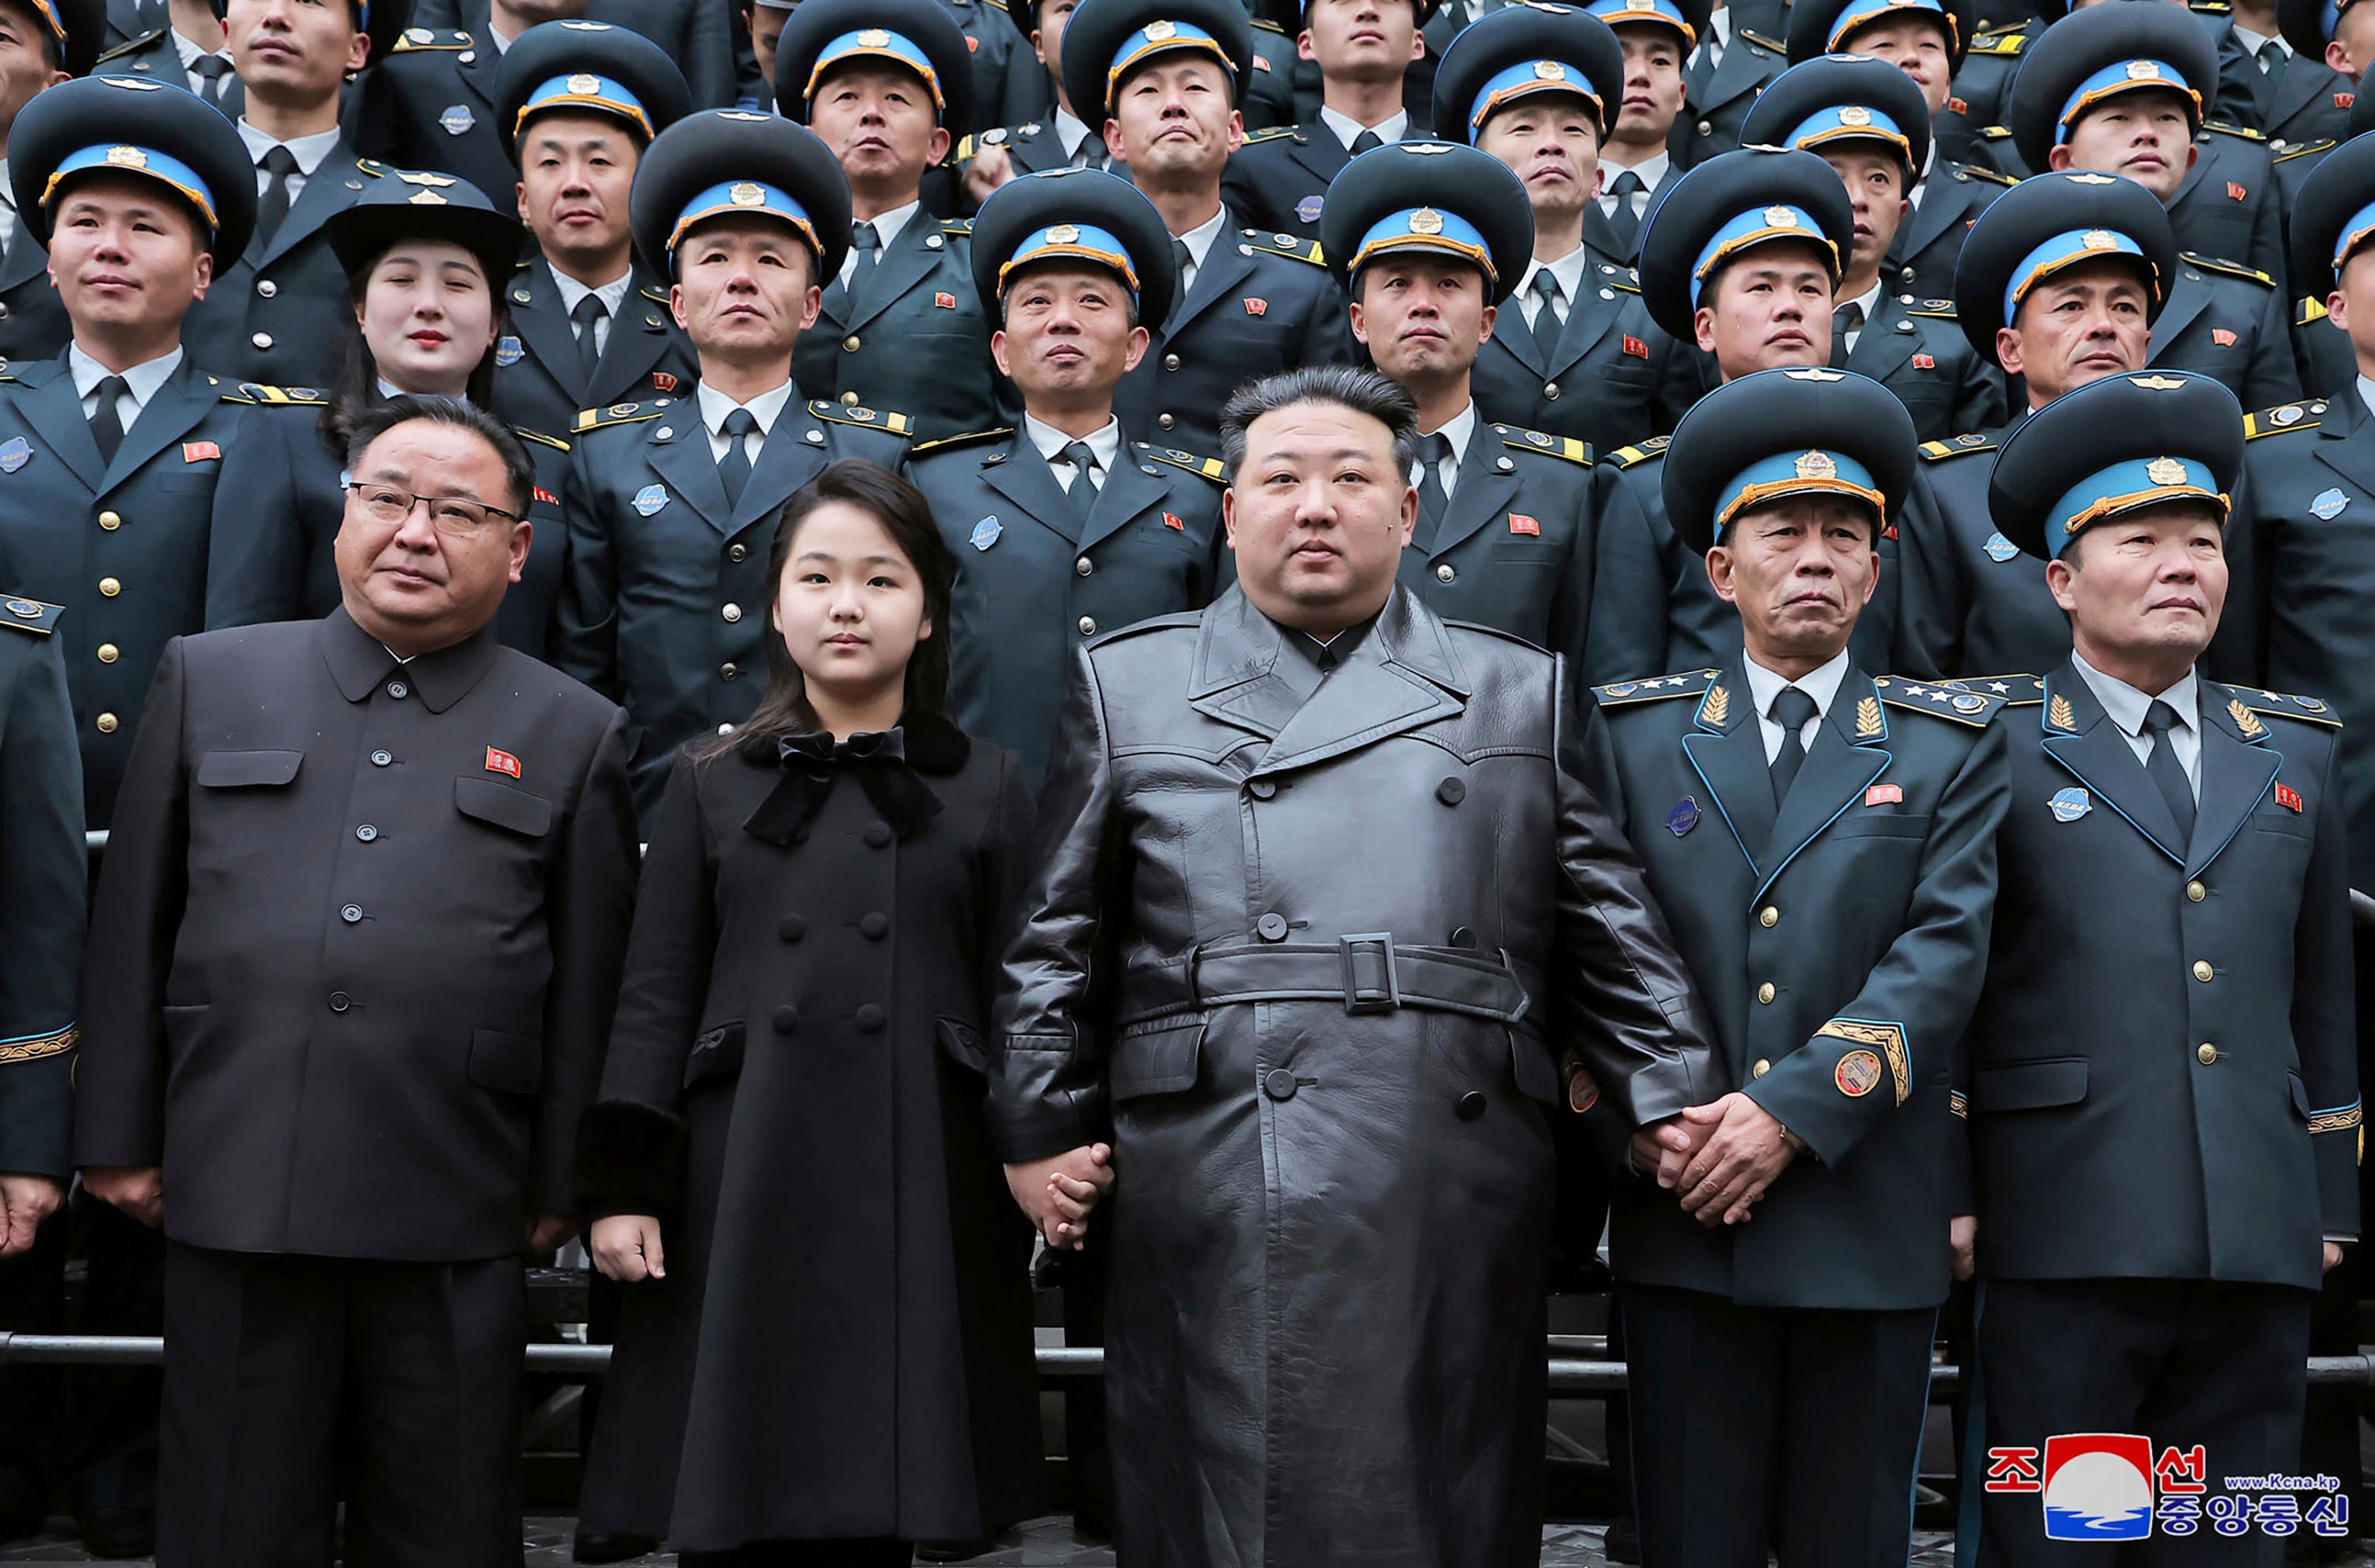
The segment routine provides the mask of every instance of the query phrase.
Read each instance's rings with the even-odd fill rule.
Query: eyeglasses
[[[399,526],[408,520],[416,507],[426,505],[433,526],[442,537],[457,540],[477,537],[498,519],[515,524],[523,520],[520,514],[476,501],[457,498],[423,496],[389,485],[371,482],[349,481],[344,488],[360,499],[366,515],[373,522],[385,526]]]

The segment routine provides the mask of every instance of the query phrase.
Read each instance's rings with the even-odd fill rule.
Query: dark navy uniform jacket
[[[1153,341],[1137,368],[1125,376],[1115,396],[1124,427],[1193,453],[1218,453],[1220,411],[1240,384],[1295,366],[1355,362],[1345,296],[1329,275],[1317,244],[1287,234],[1235,227],[1225,219],[1167,327],[1152,323]]]
[[[2219,117],[2263,133],[2276,152],[2322,139],[2345,137],[2357,86],[2317,58],[2293,54],[2264,74],[2234,30],[2230,16],[2218,29],[2219,88],[2216,112]]]
[[[2270,275],[2209,256],[2185,252],[2166,304],[2153,325],[2147,364],[2210,375],[2228,386],[2246,408],[2270,407],[2299,396],[2299,371],[2294,359],[2285,295]]]
[[[190,79],[160,5],[157,25],[138,29],[99,54],[92,74],[133,76],[160,81],[178,87],[187,87]],[[234,73],[223,77],[222,94],[218,105],[229,118],[238,119],[244,111],[244,85]],[[114,0],[110,0],[111,34],[117,9]]]
[[[2007,808],[2003,732],[1994,722],[2000,701],[1848,669],[1788,796],[1777,808],[1758,719],[1739,656],[1718,669],[1601,687],[1588,732],[1589,783],[1635,845],[1701,993],[1731,1082],[1810,1146],[1773,1184],[1749,1225],[1709,1229],[1682,1213],[1671,1194],[1640,1178],[1620,1183],[1612,1213],[1613,1266],[1628,1282],[1706,1291],[1752,1305],[1888,1310],[1935,1306],[1949,1291],[1950,1086],[1953,1055],[1980,989],[1996,889],[1995,833]]]
[[[0,383],[0,582],[16,583],[28,596],[61,603],[60,632],[82,755],[87,818],[93,830],[107,826],[150,680],[168,640],[203,627],[209,536],[217,479],[253,406],[231,381],[199,371],[187,353],[128,429],[112,463],[102,463],[65,359],[16,367]]]
[[[239,441],[227,448],[215,509],[206,587],[206,630],[322,617],[343,602],[333,547],[345,513],[346,456],[321,437],[318,420],[327,399],[313,389],[285,389],[249,383],[240,389],[259,406],[248,415]],[[508,586],[494,623],[498,641],[540,660],[549,654],[568,541],[558,499],[565,484],[569,442],[521,429],[515,431],[534,465],[535,487],[526,512],[534,530],[520,581]]]
[[[1926,441],[2001,424],[2004,416],[2005,391],[2003,377],[1993,363],[1980,359],[1956,323],[1952,300],[1891,293],[1884,285],[1871,320],[1862,325],[1844,367],[1884,383],[1903,402],[1911,415],[1918,436]]]
[[[2009,178],[1965,164],[1948,164],[1942,152],[1926,183],[1920,205],[1905,216],[1881,270],[1885,288],[1893,292],[1912,294],[1918,299],[1951,299],[1954,294],[1954,275],[1965,236],[1980,213],[2015,182]]]
[[[2012,802],[1999,839],[2000,878],[1987,986],[1956,1067],[1956,1089],[1967,1120],[1970,1185],[1956,1209],[1979,1215],[1978,1267],[1985,1279],[2198,1279],[2320,1288],[2322,1236],[2357,1236],[2358,1111],[2347,875],[2333,716],[2322,701],[2199,681],[2202,740],[2198,817],[2186,841],[2124,736],[2072,664],[2038,680],[2003,681],[2021,701],[1998,721],[2008,733]]]
[[[2254,130],[2212,122],[2195,142],[2200,153],[2168,207],[2180,249],[2227,259],[2274,277],[2284,276],[2286,258],[2279,183],[2273,171],[2273,155],[2263,136]]]
[[[677,62],[691,90],[693,109],[731,107],[736,102],[731,11],[696,0],[587,0],[578,18],[629,28],[657,42]],[[492,62],[489,0],[418,0],[413,18],[417,29],[432,32],[465,29],[480,42]],[[493,187],[481,186],[492,197]]]
[[[1697,352],[1667,335],[1649,318],[1634,270],[1593,252],[1585,257],[1580,292],[1547,349],[1527,327],[1518,298],[1503,302],[1495,334],[1481,348],[1471,373],[1472,392],[1479,410],[1487,419],[1582,440],[1604,450],[1667,433],[1703,390]]]
[[[801,335],[795,351],[794,372],[804,390],[845,404],[896,408],[906,414],[918,439],[938,439],[983,430],[996,421],[1001,408],[1000,382],[987,345],[993,324],[975,293],[969,223],[936,221],[920,206],[880,252],[874,278],[862,284],[862,304],[853,301],[851,289],[838,279],[825,284],[818,321]]]
[[[633,280],[614,317],[590,384],[580,372],[575,334],[549,265],[540,258],[522,262],[510,283],[508,325],[498,342],[492,407],[506,422],[538,431],[567,431],[580,411],[616,403],[679,394],[696,380],[697,361],[689,338],[676,325],[669,309],[668,282],[638,260],[632,267]]]
[[[1711,70],[1706,66],[1704,51],[1696,52],[1684,70],[1684,102],[1669,136],[1669,151],[1676,171],[1685,171],[1709,159],[1739,148],[1742,126],[1759,92],[1788,66],[1786,46],[1736,24],[1720,60]]]
[[[1048,465],[1024,432],[995,430],[920,446],[909,475],[929,501],[956,568],[951,607],[950,715],[963,730],[1017,751],[1026,778],[1036,782],[1046,767],[1063,691],[1087,641],[1151,617],[1201,609],[1229,581],[1221,510],[1221,466],[1217,460],[1125,438],[1083,521]]]
[[[774,518],[793,492],[836,458],[861,457],[897,470],[905,461],[908,425],[904,416],[833,402],[801,402],[796,387],[762,446],[738,505],[729,506],[693,388],[679,396],[589,410],[576,424],[563,505],[568,544],[555,663],[627,708],[629,749],[640,816],[647,824],[656,811],[672,754],[683,741],[746,719],[765,689],[769,613],[776,586],[766,577]]]
[[[48,254],[45,248],[25,225],[18,221],[0,259],[0,363],[51,359],[65,353],[73,330],[62,301],[47,275]]]
[[[0,864],[7,867],[8,897],[0,902],[0,1172],[66,1178],[71,1174],[70,1135],[77,983],[88,883],[80,767],[60,643],[55,637],[59,607],[0,593]]]
[[[1903,672],[1930,681],[1983,673],[2050,667],[2066,657],[2072,642],[2068,621],[2045,585],[2045,562],[2020,551],[1993,526],[1987,496],[1995,459],[2010,426],[1923,443],[1916,480],[1900,523],[1897,556],[1900,582],[1894,663]]]
[[[1325,122],[1314,118],[1308,124],[1282,126],[1249,134],[1240,149],[1228,159],[1223,174],[1223,195],[1231,211],[1248,226],[1317,240],[1326,191],[1352,159],[1347,147]],[[1413,116],[1407,124],[1402,141],[1434,140],[1422,120]]]

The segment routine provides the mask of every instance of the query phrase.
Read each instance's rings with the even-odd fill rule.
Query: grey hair
[[[1340,366],[1294,368],[1243,385],[1228,399],[1222,415],[1223,462],[1233,477],[1246,456],[1247,429],[1261,416],[1300,404],[1333,405],[1373,418],[1385,425],[1390,436],[1397,474],[1407,474],[1416,462],[1419,438],[1414,403],[1400,385],[1376,371]]]
[[[356,420],[348,437],[346,462],[349,472],[360,470],[368,449],[380,437],[397,425],[418,420],[446,425],[472,432],[486,442],[501,461],[512,497],[509,510],[525,518],[534,494],[534,467],[525,447],[514,431],[488,412],[465,399],[446,396],[406,395],[391,398],[368,410]]]

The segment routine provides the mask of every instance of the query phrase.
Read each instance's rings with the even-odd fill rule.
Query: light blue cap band
[[[1911,159],[1910,139],[1892,117],[1880,110],[1861,105],[1832,105],[1818,111],[1789,134],[1782,145],[1811,151],[1839,141],[1861,139],[1884,141],[1894,147],[1909,167]]]
[[[651,117],[631,89],[614,78],[596,73],[580,72],[553,77],[536,88],[527,97],[515,118],[514,131],[515,136],[532,114],[549,109],[568,107],[592,110],[612,113],[639,126],[647,140],[657,134]]]
[[[1537,92],[1554,91],[1578,94],[1591,100],[1597,112],[1605,117],[1604,99],[1578,65],[1548,59],[1531,59],[1510,65],[1488,79],[1475,99],[1467,122],[1472,138],[1491,113],[1508,102]]]
[[[1742,213],[1718,229],[1693,265],[1691,301],[1696,309],[1707,277],[1717,265],[1741,251],[1769,241],[1792,240],[1814,244],[1830,255],[1832,271],[1836,278],[1839,265],[1837,252],[1814,218],[1803,208],[1789,204],[1778,204]]]
[[[1181,47],[1207,51],[1218,59],[1235,81],[1235,63],[1220,41],[1204,29],[1189,22],[1159,18],[1128,34],[1121,41],[1107,74],[1106,88],[1108,101],[1125,72],[1152,55]]]
[[[2357,210],[2344,225],[2337,238],[2333,259],[2334,268],[2338,275],[2355,249],[2375,233],[2375,204],[2370,204]]]
[[[2154,270],[2139,242],[2127,234],[2101,228],[2059,233],[2029,252],[2010,272],[2003,299],[2003,323],[2014,324],[2021,301],[2035,286],[2056,272],[2075,263],[2125,255],[2145,262],[2147,272]],[[2157,296],[2161,285],[2156,276],[2151,286]]]
[[[1688,47],[1696,47],[1697,34],[1678,6],[1671,0],[1597,0],[1585,7],[1586,11],[1612,27],[1631,23],[1655,22],[1680,29]]]
[[[1120,239],[1110,231],[1095,226],[1061,223],[1036,230],[1024,238],[1010,258],[998,268],[998,280],[1001,295],[1010,276],[1018,268],[1035,262],[1065,258],[1081,260],[1116,271],[1135,298],[1141,288],[1131,257]]]
[[[1714,531],[1719,534],[1741,511],[1783,497],[1812,493],[1839,494],[1865,501],[1878,513],[1885,512],[1885,499],[1869,469],[1854,458],[1835,450],[1800,448],[1761,459],[1733,477],[1719,494],[1713,519]]]
[[[1433,207],[1423,206],[1394,212],[1372,226],[1361,238],[1348,265],[1348,271],[1355,271],[1385,253],[1406,250],[1451,255],[1480,265],[1488,281],[1497,282],[1497,272],[1488,245],[1480,230],[1458,214]]]
[[[1953,47],[1960,46],[1958,25],[1953,16],[1939,0],[1852,0],[1834,20],[1826,43],[1826,53],[1839,53],[1843,39],[1857,28],[1905,11],[1923,12],[1944,23]]]
[[[2191,459],[2172,455],[2123,461],[2098,471],[2065,493],[2049,512],[2044,539],[2050,558],[2058,557],[2079,532],[2088,525],[2134,509],[2169,500],[2198,499],[2215,503],[2223,523],[2230,503],[2206,466]]]
[[[758,182],[742,181],[716,184],[703,191],[687,205],[670,230],[667,246],[672,254],[690,227],[710,218],[738,213],[758,214],[778,218],[798,231],[819,256],[823,253],[808,209],[779,187]]]
[[[44,186],[41,203],[46,209],[54,196],[61,182],[76,173],[100,170],[144,175],[169,186],[196,206],[211,231],[219,227],[214,198],[208,186],[190,165],[156,149],[120,144],[107,144],[85,147],[64,159]]]
[[[2197,123],[2202,113],[2202,94],[2187,82],[2178,69],[2168,63],[2147,59],[2129,59],[2109,64],[2084,79],[2063,106],[2056,126],[2055,145],[2066,142],[2074,122],[2087,110],[2108,98],[2125,91],[2156,88],[2179,92],[2192,100]]]
[[[897,32],[872,27],[843,34],[829,41],[818,56],[803,89],[803,102],[812,102],[821,77],[832,67],[857,58],[872,57],[886,59],[904,65],[918,74],[931,91],[936,110],[945,110],[945,101],[937,73],[928,54],[915,41]]]

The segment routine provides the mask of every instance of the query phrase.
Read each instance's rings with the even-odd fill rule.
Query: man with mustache
[[[1253,227],[1318,238],[1327,191],[1350,160],[1380,145],[1428,135],[1404,106],[1404,76],[1425,53],[1421,29],[1432,9],[1432,0],[1306,0],[1298,45],[1303,58],[1317,65],[1322,98],[1316,114],[1299,124],[1252,133],[1228,161],[1222,186],[1230,207]]]
[[[497,344],[494,406],[508,422],[539,431],[568,431],[580,411],[649,395],[666,395],[690,383],[695,372],[691,347],[668,315],[666,280],[633,256],[628,202],[634,172],[652,139],[690,111],[690,99],[677,66],[658,47],[630,29],[578,21],[531,28],[506,54],[498,79],[498,118],[516,171],[515,202],[538,252],[492,285],[508,291],[509,331]]]
[[[1603,135],[1617,122],[1615,93],[1631,90],[1624,48],[1609,25],[1580,10],[1519,5],[1494,11],[1470,26],[1446,53],[1435,79],[1436,121],[1447,140],[1468,142],[1496,158],[1521,179],[1532,208],[1532,253],[1471,371],[1477,405],[1485,419],[1613,448],[1669,429],[1700,391],[1697,357],[1655,325],[1641,300],[1637,274],[1613,252],[1592,249],[1591,236],[1607,229],[1596,204]]]
[[[2012,805],[1999,839],[2000,883],[1982,999],[1956,1062],[1957,1272],[1977,1274],[1978,1404],[1964,1474],[2008,1449],[2050,1465],[2057,1433],[2136,1433],[2147,1438],[2161,1502],[2119,1550],[2143,1563],[2277,1562],[2285,1543],[2214,1531],[2227,1478],[2298,1470],[2312,1301],[2359,1232],[2357,1157],[2362,1117],[2356,1066],[2345,793],[2333,711],[2322,698],[2212,682],[2201,668],[2229,595],[2223,531],[2244,457],[2243,411],[2219,383],[2199,375],[2154,371],[2097,379],[2030,417],[2006,440],[1991,481],[1993,521],[2071,619],[2073,652],[2043,676],[1957,683],[2007,700]],[[2041,1539],[2054,1498],[1983,1489],[1968,1494],[1959,1546],[1985,1568],[2103,1550]],[[2172,1503],[2200,1518],[2194,1539],[2172,1532]],[[2199,1478],[2208,1491],[2181,1498],[2167,1483]]]
[[[1878,56],[1820,57],[1790,68],[1766,91],[1745,123],[1750,141],[1816,152],[1838,172],[1854,210],[1855,242],[1837,291],[1833,325],[1831,367],[1854,370],[1891,387],[1913,416],[1918,437],[1930,441],[2003,421],[2003,384],[1991,365],[1978,359],[1955,324],[1952,301],[1890,292],[1883,262],[1910,209],[1906,193],[1931,149],[1928,109],[1920,91],[1902,70]]]
[[[1612,1261],[1620,1283],[1642,1560],[1650,1568],[1753,1568],[1776,1546],[1783,1562],[1896,1568],[1906,1562],[1937,1309],[1949,1291],[1949,1064],[1982,980],[2006,787],[1999,699],[1872,674],[1849,651],[1851,631],[1875,587],[1881,528],[1909,486],[1915,442],[1905,407],[1882,385],[1854,373],[1811,367],[1751,373],[1708,395],[1677,427],[1662,473],[1669,517],[1739,625],[1740,646],[1715,668],[1602,685],[1587,738],[1590,783],[1642,854],[1652,888],[1707,999],[1727,1091],[1683,1113],[1684,1153],[1636,1134],[1612,1209]]]

